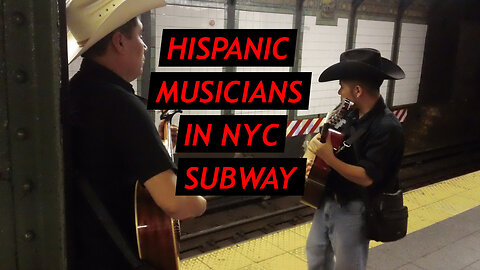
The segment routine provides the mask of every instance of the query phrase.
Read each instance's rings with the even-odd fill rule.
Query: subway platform
[[[403,239],[390,243],[370,242],[368,269],[390,270],[395,269],[407,270],[438,269],[453,270],[457,269],[474,270],[480,270],[480,171],[477,171],[404,193],[405,204],[409,209],[408,235]],[[307,263],[305,251],[305,245],[311,222],[310,222],[255,239],[190,258],[181,261],[181,269],[201,270],[206,269],[232,270],[236,269],[251,270],[264,269],[268,270],[287,269],[307,269]]]

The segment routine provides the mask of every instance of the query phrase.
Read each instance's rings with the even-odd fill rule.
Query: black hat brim
[[[361,79],[365,78],[372,79],[390,79],[397,80],[405,78],[405,74],[401,68],[397,65],[389,60],[385,58],[381,57],[380,62],[380,67],[378,68],[371,65],[366,64],[362,62],[352,61],[343,61],[333,65],[329,67],[324,71],[323,71],[318,80],[320,82],[324,82],[336,80],[347,79]]]

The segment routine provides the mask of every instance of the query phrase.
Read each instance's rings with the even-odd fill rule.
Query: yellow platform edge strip
[[[256,270],[261,269],[307,269],[305,250],[306,238],[311,226],[311,221],[300,225],[228,247],[181,261],[181,269],[189,270],[216,269],[222,270],[237,269],[245,270],[250,269]],[[409,217],[407,233],[411,233],[427,227],[480,205],[480,171],[471,173],[413,190],[405,193],[404,198],[405,205],[409,208]],[[370,241],[370,248],[381,245],[381,242]]]

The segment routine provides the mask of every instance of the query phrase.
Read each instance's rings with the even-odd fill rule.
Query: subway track
[[[182,233],[180,239],[180,257],[183,259],[227,246],[299,224],[307,222],[311,220],[314,212],[311,208],[299,203],[300,196],[281,196],[277,197],[263,196],[212,196],[207,198],[209,206],[205,214],[201,217],[191,220],[182,223]],[[468,173],[480,169],[480,141],[470,142],[470,143],[441,148],[405,156],[399,174],[401,185],[404,190],[409,190]]]

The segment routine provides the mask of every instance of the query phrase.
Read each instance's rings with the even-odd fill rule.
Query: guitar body
[[[178,242],[179,238],[178,231],[175,227],[175,221],[163,212],[161,208],[157,206],[148,192],[138,181],[135,188],[135,212],[136,220],[137,242],[139,257],[159,269],[163,269],[167,270],[174,269],[179,269],[179,249]]]
[[[316,157],[313,164],[305,184],[304,196],[300,199],[302,203],[316,209],[320,206],[325,194],[325,189],[327,177],[331,170],[329,166],[320,158]],[[339,149],[341,146],[344,138],[344,134],[329,128],[328,132],[331,137],[332,147],[333,145],[334,150]]]
[[[137,181],[135,188],[135,223],[136,227],[137,243],[139,258],[148,262],[149,264],[157,269],[166,270],[175,270],[179,269],[180,262],[179,257],[179,246],[180,228],[179,221],[170,218],[155,202],[148,191],[144,186]],[[163,131],[164,136],[163,143],[170,156],[173,157],[173,144],[170,130],[171,120],[174,114],[181,111],[176,109],[173,113],[169,113],[167,109],[162,112],[161,118],[166,120]]]
[[[317,209],[320,205],[324,197],[327,177],[331,169],[325,162],[316,156],[314,159],[310,156],[310,154],[316,154],[311,152],[309,154],[309,159],[314,161],[311,169],[305,184],[304,195],[301,199],[301,203]],[[328,136],[330,136],[333,149],[335,153],[338,153],[344,138],[344,134],[338,131],[346,121],[344,118],[348,112],[352,111],[354,106],[353,102],[347,99],[343,99],[337,107],[328,115],[326,120],[321,129],[320,135],[319,139],[321,143],[326,143]]]

